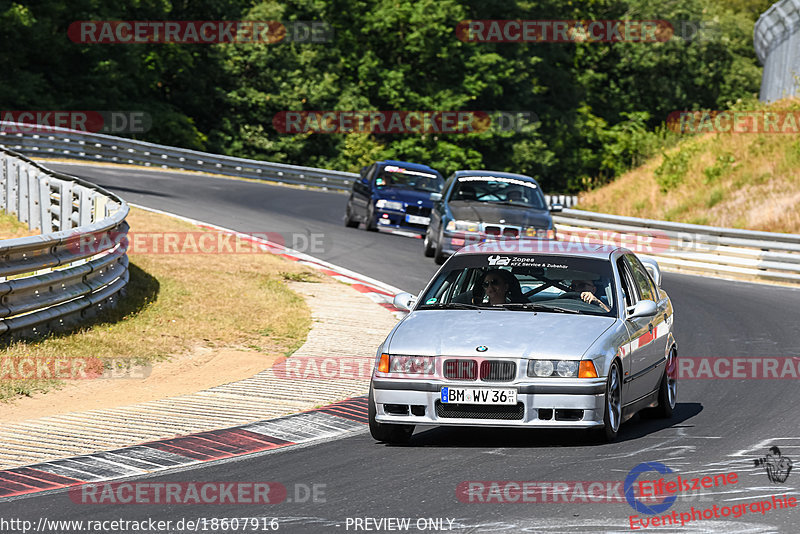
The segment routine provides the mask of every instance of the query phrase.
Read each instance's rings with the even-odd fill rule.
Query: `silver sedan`
[[[465,247],[448,260],[417,298],[405,292],[395,297],[395,305],[411,312],[393,329],[377,352],[369,396],[369,419],[372,436],[380,442],[407,442],[417,425],[441,425],[595,429],[601,438],[614,441],[622,422],[647,407],[662,417],[671,417],[676,402],[677,346],[673,334],[673,309],[670,299],[660,285],[661,273],[655,260],[643,260],[625,248],[596,245],[581,245],[542,240],[516,243],[498,242]]]

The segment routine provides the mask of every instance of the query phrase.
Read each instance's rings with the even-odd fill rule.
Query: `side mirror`
[[[628,319],[632,319],[642,317],[650,317],[656,315],[658,311],[656,303],[651,300],[642,300],[632,307],[627,308],[628,315]]]
[[[413,306],[414,306],[416,298],[415,296],[406,292],[402,292],[394,296],[393,305],[397,308],[406,311],[410,311]]]
[[[360,175],[363,179],[366,175],[366,173],[368,169],[368,166],[365,166],[361,168],[360,173]]]
[[[440,193],[431,193],[429,198],[430,198],[431,201],[437,202],[442,200],[442,194]]]
[[[559,204],[553,204],[549,207],[549,211],[554,213],[563,211],[563,205]]]
[[[639,257],[639,259],[643,265],[650,275],[657,287],[661,287],[661,279],[662,279],[660,267],[655,259],[649,258]]]

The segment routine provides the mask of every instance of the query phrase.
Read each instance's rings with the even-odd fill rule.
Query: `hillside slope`
[[[709,133],[688,135],[673,148],[667,150],[607,185],[580,195],[578,209],[639,217],[699,224],[777,232],[800,233],[800,132],[800,120],[792,129],[792,117],[800,119],[800,99],[788,99],[768,106],[760,105],[757,112],[778,112],[787,133]]]

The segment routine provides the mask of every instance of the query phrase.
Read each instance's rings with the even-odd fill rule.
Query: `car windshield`
[[[546,209],[545,200],[541,191],[535,183],[513,178],[485,176],[465,176],[459,178],[450,196],[450,201],[473,201],[494,203],[519,206],[527,208]]]
[[[440,272],[423,295],[419,309],[468,309],[472,308],[582,314],[615,316],[615,292],[611,265],[608,260],[558,255],[466,254],[449,261],[446,269]]]
[[[394,166],[386,166],[379,174],[375,181],[376,188],[395,187],[412,189],[430,192],[441,192],[444,184],[443,178],[435,174],[427,172],[412,170]]]

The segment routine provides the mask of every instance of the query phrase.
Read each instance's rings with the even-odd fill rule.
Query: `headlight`
[[[563,360],[558,361],[544,360],[529,360],[527,371],[527,377],[549,377],[553,376],[566,377],[579,377],[579,372],[580,362]]]
[[[435,368],[435,358],[427,356],[409,356],[389,355],[389,373],[416,374],[426,374],[433,375]]]
[[[553,363],[548,360],[538,360],[534,361],[529,361],[528,370],[528,376],[533,376],[548,377],[552,375],[554,368]]]
[[[524,229],[524,235],[527,237],[534,237],[544,239],[551,239],[551,240],[556,238],[556,234],[554,229],[548,229],[532,227],[528,227]]]
[[[562,377],[572,377],[577,376],[579,366],[577,361],[562,361],[564,360],[558,362],[556,369],[557,374]]]
[[[376,201],[375,207],[379,209],[391,210],[400,211],[404,211],[405,207],[403,202],[386,200],[387,199],[380,199]]]
[[[447,231],[474,232],[480,232],[480,227],[479,223],[475,222],[467,221],[460,221],[452,220],[447,223],[446,228]]]

